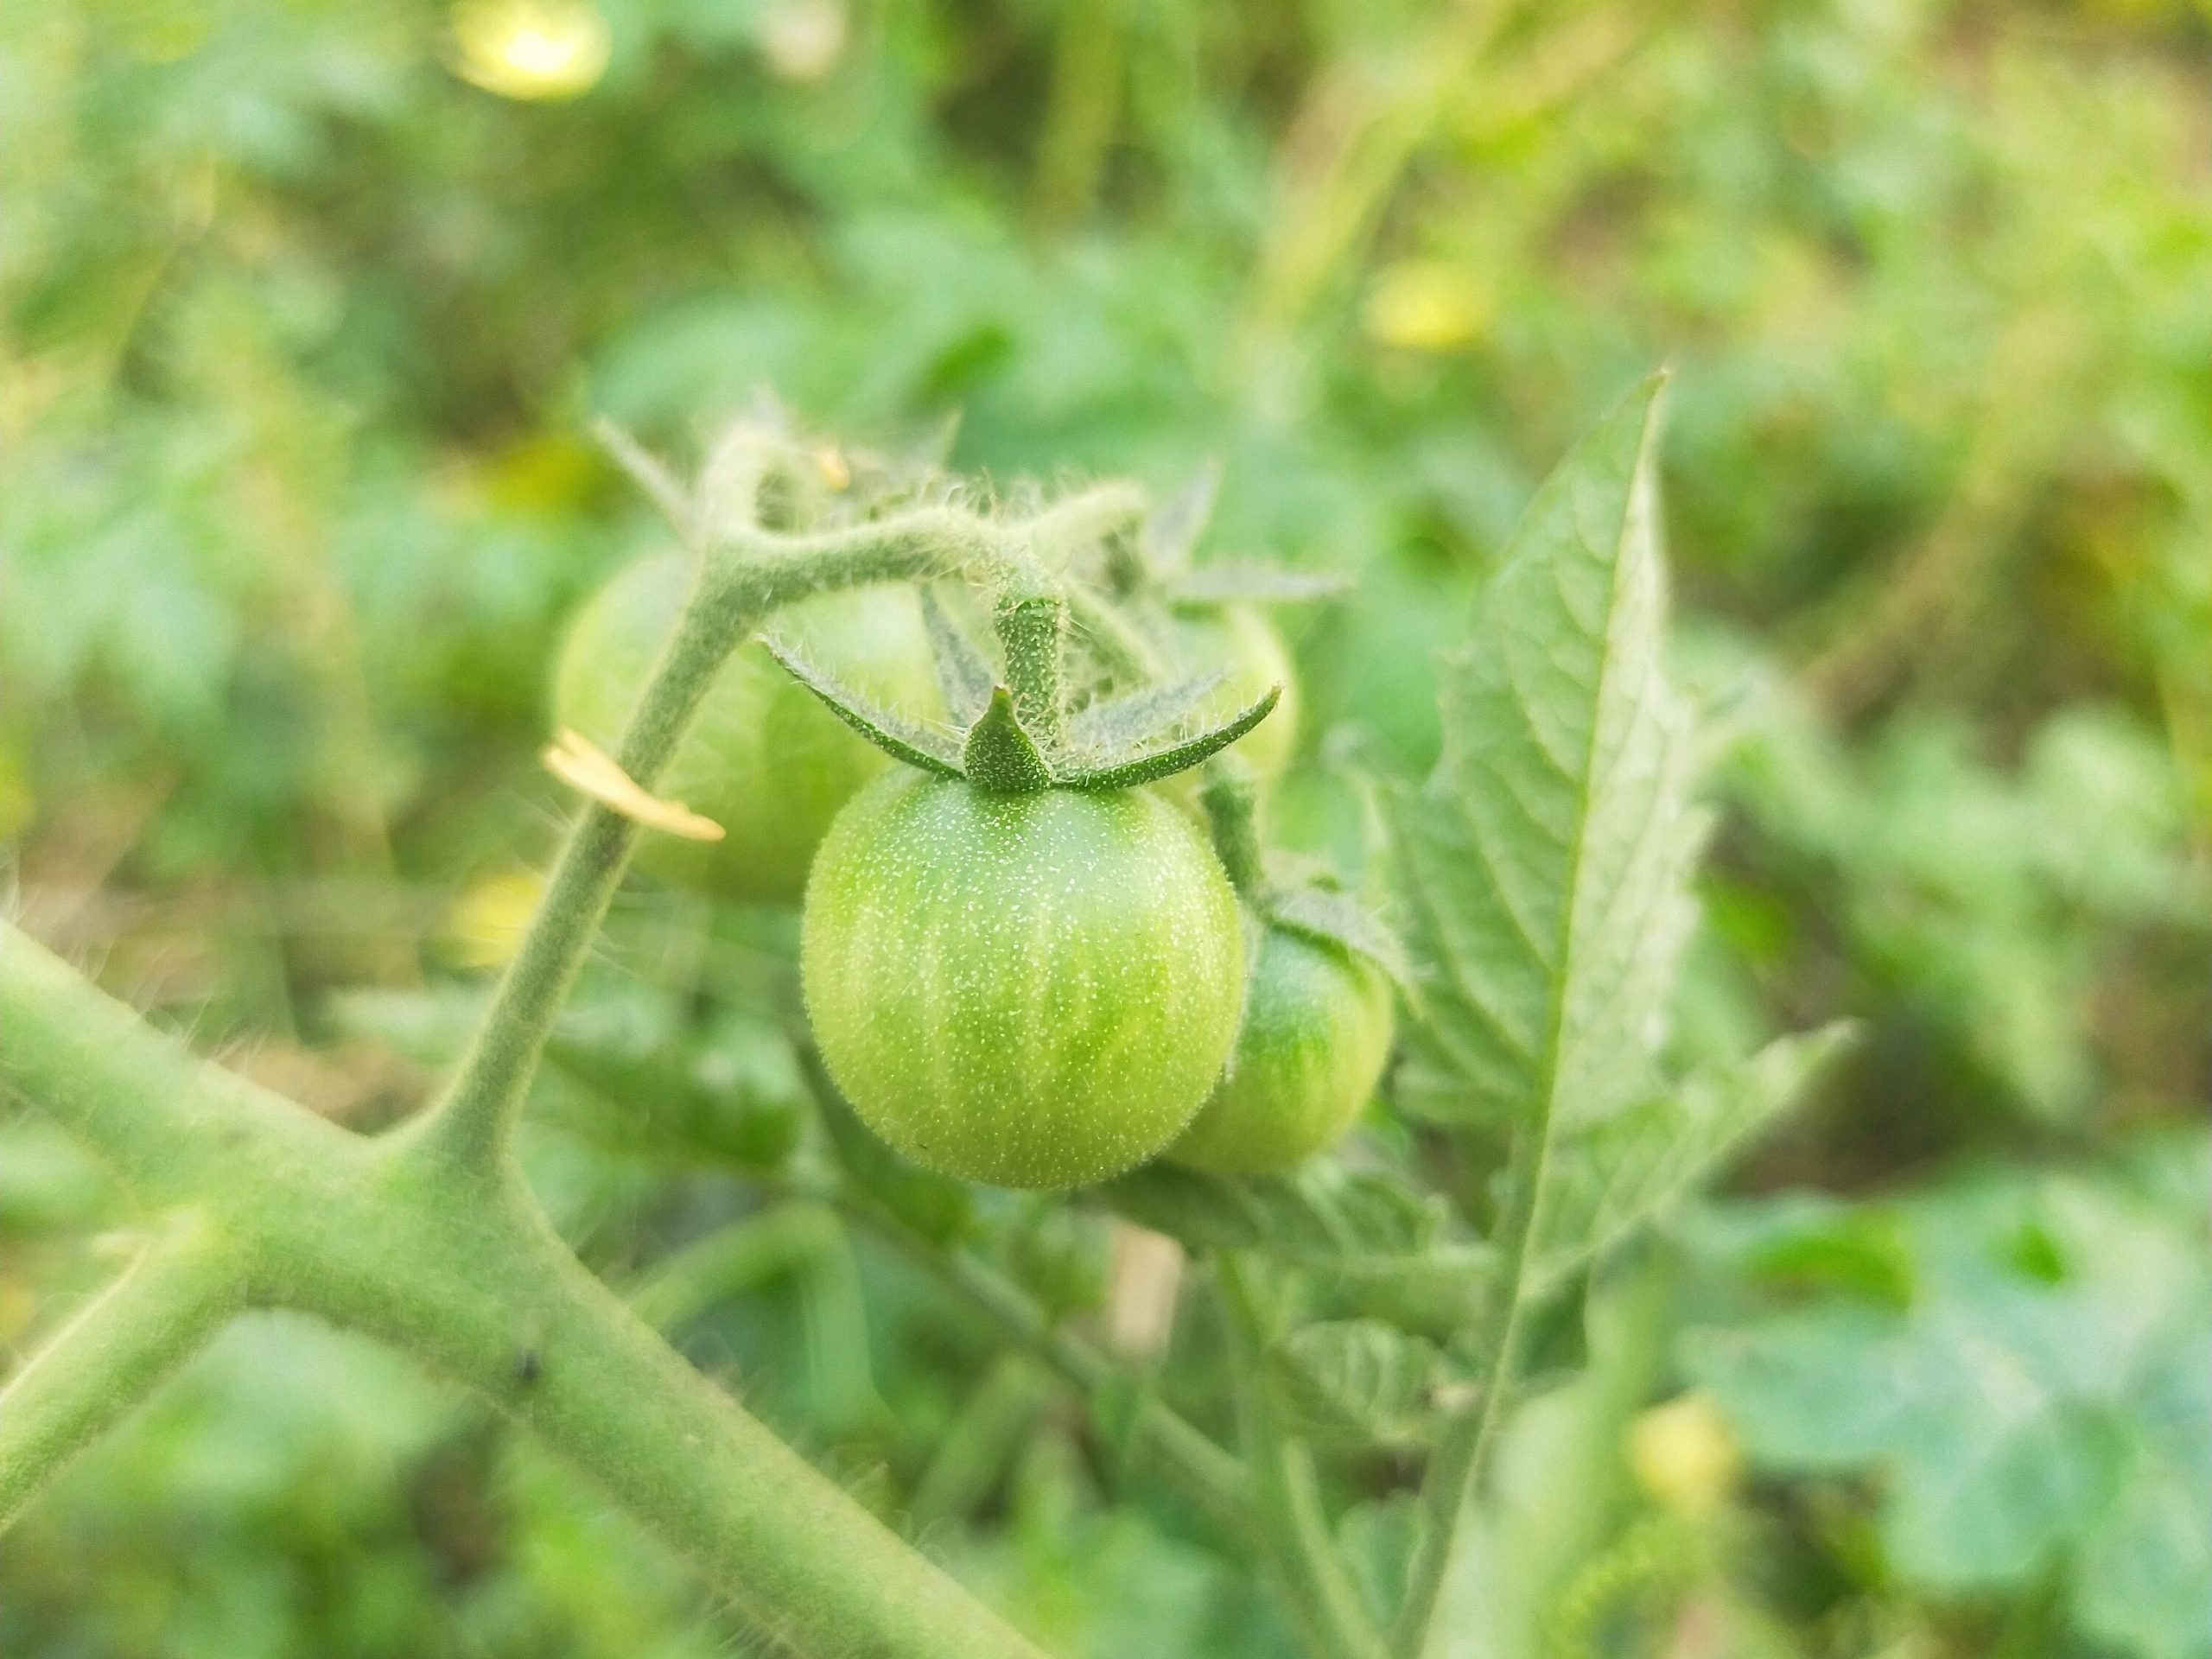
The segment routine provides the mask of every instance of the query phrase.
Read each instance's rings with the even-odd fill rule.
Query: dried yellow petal
[[[556,743],[543,751],[543,762],[550,772],[599,804],[643,825],[686,839],[704,842],[720,842],[726,833],[721,825],[678,803],[655,798],[630,778],[613,758],[577,732],[564,728]]]

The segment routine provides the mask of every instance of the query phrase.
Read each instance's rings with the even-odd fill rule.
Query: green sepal
[[[1226,679],[1225,671],[1214,673],[1146,688],[1126,696],[1095,702],[1077,715],[1070,723],[1070,747],[1078,751],[1108,753],[1154,738],[1186,721]]]
[[[1149,637],[1146,626],[1129,614],[1125,605],[1076,584],[1067,592],[1071,641],[1110,678],[1147,681],[1156,678],[1164,668],[1163,656]]]
[[[1409,995],[1416,981],[1410,960],[1396,935],[1368,909],[1348,893],[1324,887],[1310,885],[1268,893],[1261,906],[1271,923],[1325,944],[1332,944],[1371,961],[1401,989]]]
[[[995,687],[985,713],[969,731],[963,754],[963,773],[977,788],[999,793],[1032,793],[1052,786],[1056,780],[1049,766],[1016,715],[1012,694],[1005,685]]]
[[[933,588],[925,584],[919,590],[919,601],[940,688],[954,720],[964,728],[980,719],[987,709],[996,677],[992,667],[964,629],[939,601]]]
[[[964,776],[957,752],[941,737],[878,709],[833,682],[786,645],[764,639],[763,644],[773,659],[849,726],[893,758],[937,775],[957,779]]]
[[[1196,766],[1252,729],[1274,709],[1282,694],[1282,687],[1277,684],[1224,725],[1154,750],[1096,766],[1071,767],[1055,779],[1061,786],[1091,791],[1131,787],[1155,781]]]
[[[1184,485],[1154,510],[1143,526],[1143,546],[1153,573],[1161,576],[1186,570],[1192,550],[1211,517],[1222,473],[1218,462],[1209,461]]]

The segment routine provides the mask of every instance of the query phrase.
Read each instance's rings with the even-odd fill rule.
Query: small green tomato
[[[1218,1174],[1265,1174],[1285,1170],[1340,1138],[1370,1099],[1389,1053],[1395,1021],[1389,982],[1374,963],[1344,948],[1274,925],[1267,928],[1248,988],[1244,1019],[1230,1066],[1190,1128],[1166,1154],[1172,1161]]]
[[[721,896],[751,902],[792,904],[803,894],[809,862],[839,809],[890,763],[772,661],[757,641],[734,652],[711,687],[694,727],[654,788],[723,826],[725,839],[709,844],[649,835],[640,846],[638,862],[654,873]],[[628,566],[588,602],[573,623],[557,667],[554,698],[555,720],[612,752],[683,601],[690,579],[690,560],[671,553]],[[817,596],[778,612],[772,626],[870,697],[934,713],[942,708],[918,597],[909,588],[881,588]]]
[[[904,769],[868,786],[836,820],[813,867],[802,923],[801,963],[806,1004],[825,1065],[864,1122],[915,1162],[954,1176],[1014,1187],[1058,1190],[1100,1181],[1151,1158],[1176,1137],[1205,1099],[1235,1039],[1244,993],[1244,957],[1238,902],[1216,858],[1190,820],[1146,789],[995,791]]]

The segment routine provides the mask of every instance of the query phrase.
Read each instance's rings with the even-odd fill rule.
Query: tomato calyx
[[[1222,682],[1217,673],[1166,684],[1152,684],[1070,711],[1062,668],[1068,645],[1066,603],[1053,583],[1034,572],[1019,572],[1001,592],[992,616],[1005,666],[1000,673],[925,589],[925,612],[942,686],[959,735],[910,721],[852,693],[809,662],[786,641],[765,642],[777,661],[845,722],[893,758],[934,775],[961,779],[989,793],[1023,794],[1053,788],[1092,791],[1123,789],[1162,779],[1199,765],[1256,727],[1275,708],[1284,692],[1278,683],[1226,720],[1192,730],[1193,716]]]

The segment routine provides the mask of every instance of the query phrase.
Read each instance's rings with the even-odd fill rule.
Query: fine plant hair
[[[1203,1264],[1228,1332],[1236,1446],[1226,1446],[978,1254],[933,1233],[861,1173],[761,1176],[763,1184],[881,1241],[983,1317],[1005,1344],[1121,1423],[1132,1454],[1185,1493],[1225,1545],[1262,1564],[1314,1659],[1421,1659],[1541,1319],[1569,1303],[1592,1266],[1663,1213],[1782,1109],[1839,1039],[1834,1032],[1785,1039],[1729,1066],[1670,1072],[1661,1039],[1703,824],[1693,804],[1694,721],[1666,675],[1655,435],[1662,383],[1653,379],[1608,415],[1545,485],[1439,672],[1445,752],[1427,779],[1380,788],[1409,1030],[1392,1098],[1446,1135],[1504,1148],[1496,1205],[1458,1206],[1402,1174],[1323,1167],[1294,1177],[1231,1182],[1154,1165],[1083,1198],[1179,1239]],[[453,1076],[428,1107],[387,1132],[359,1135],[187,1051],[15,927],[0,924],[0,1085],[73,1130],[124,1178],[148,1217],[135,1260],[0,1389],[0,1527],[16,1520],[65,1467],[245,1309],[291,1308],[402,1350],[543,1440],[689,1560],[766,1637],[810,1659],[1014,1659],[1041,1651],[688,1364],[560,1241],[519,1173],[515,1126],[565,1000],[622,880],[639,825],[593,800],[569,823],[536,912]],[[987,511],[978,492],[920,479],[878,516],[785,531],[746,514],[779,459],[764,446],[717,456],[716,504],[614,433],[609,445],[677,529],[696,562],[696,582],[613,758],[650,790],[726,658],[786,604],[868,583],[963,582],[995,593],[1145,525],[1142,493],[1117,483]],[[1421,1471],[1411,1547],[1379,1607],[1342,1554],[1321,1465],[1344,1442],[1388,1446]],[[821,1067],[802,1052],[807,1079],[855,1171],[866,1158]],[[1069,600],[1075,638],[1124,639],[1108,600],[1082,589]],[[1352,1319],[1304,1319],[1290,1289],[1320,1283],[1359,1304]]]

